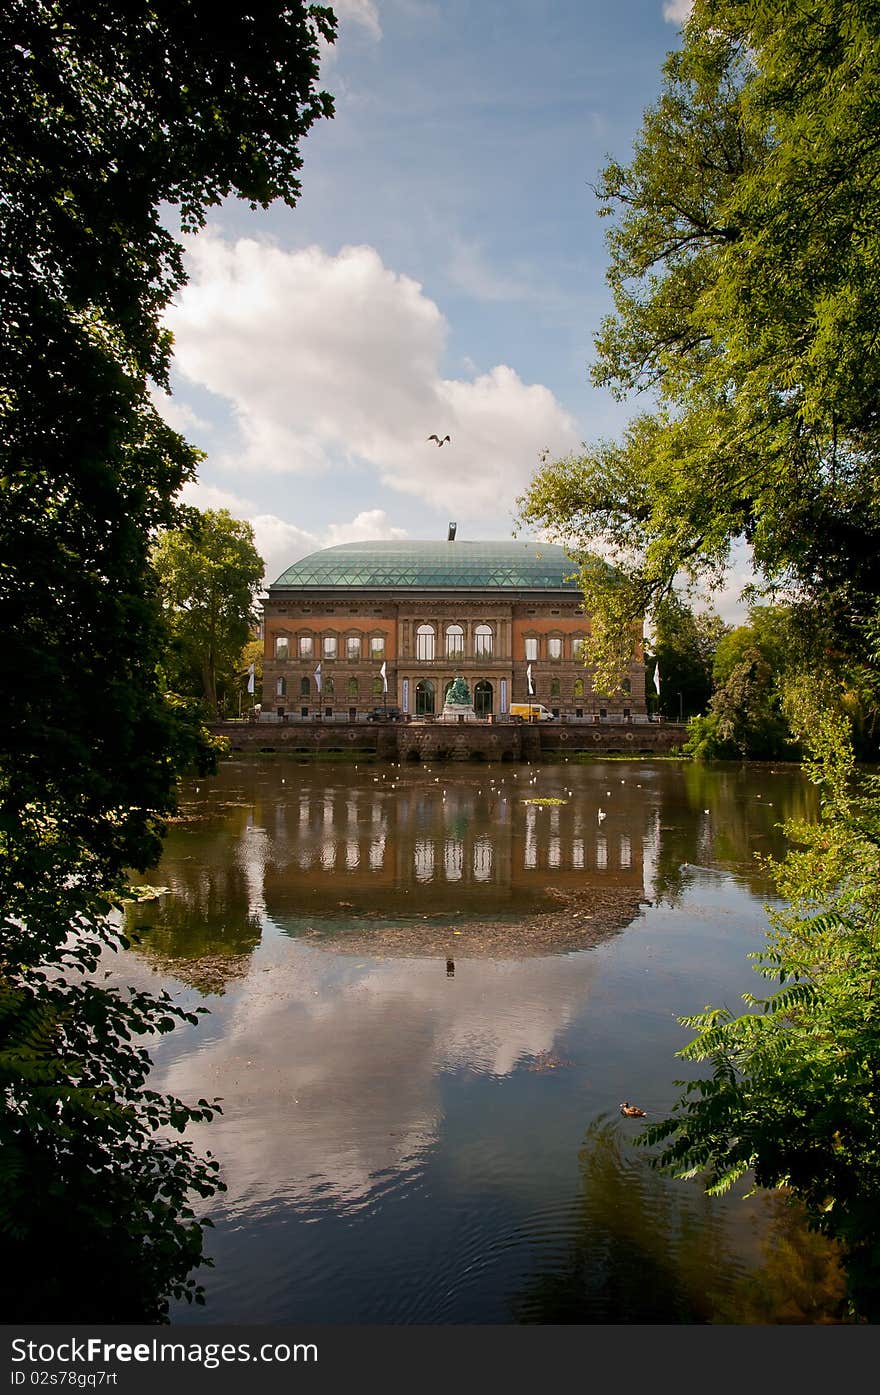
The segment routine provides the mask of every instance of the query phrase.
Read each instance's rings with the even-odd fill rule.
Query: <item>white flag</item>
[[[388,690],[387,675],[386,663],[384,660],[380,670],[380,674],[383,681],[383,694],[387,694]]]
[[[322,666],[320,662],[319,662],[314,672],[314,675],[318,694],[320,694],[322,690],[321,670]]]
[[[532,665],[530,662],[527,667],[528,693],[530,696],[534,695],[535,689],[534,689],[532,673]]]
[[[654,683],[655,689],[658,695],[660,694],[660,681],[659,662],[655,665],[654,678]]]
[[[248,671],[248,677],[247,692],[250,694],[254,694],[255,690],[255,666],[252,662]]]

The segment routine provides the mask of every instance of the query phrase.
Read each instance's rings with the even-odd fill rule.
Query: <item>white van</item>
[[[519,717],[526,721],[532,720],[543,721],[555,721],[554,714],[539,702],[533,701],[531,702],[511,702],[510,707],[510,716]]]

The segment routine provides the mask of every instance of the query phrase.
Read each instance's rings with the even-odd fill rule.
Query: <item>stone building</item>
[[[263,717],[272,720],[359,720],[375,709],[396,709],[413,718],[440,716],[446,692],[458,673],[466,677],[478,716],[504,718],[512,703],[529,700],[528,671],[530,665],[535,699],[563,720],[645,720],[645,683],[641,635],[635,636],[632,662],[616,695],[596,693],[579,651],[590,629],[571,561],[560,546],[532,541],[460,541],[452,524],[446,542],[399,540],[350,543],[319,551],[293,564],[270,586],[263,607],[264,642]]]

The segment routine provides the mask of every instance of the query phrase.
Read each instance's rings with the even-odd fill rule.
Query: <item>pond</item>
[[[188,1099],[221,1096],[224,1113],[192,1136],[220,1160],[228,1190],[208,1203],[206,1307],[175,1306],[172,1321],[195,1323],[775,1323],[832,1321],[843,1289],[835,1256],[778,1197],[706,1198],[697,1185],[659,1177],[633,1142],[641,1123],[619,1114],[624,1099],[660,1118],[679,1094],[673,1081],[700,1073],[674,1055],[692,1037],[676,1020],[709,1004],[739,1007],[742,993],[760,988],[746,955],[762,946],[771,887],[760,858],[783,854],[782,819],[815,816],[815,792],[794,766],[707,766],[671,760],[565,762],[538,766],[327,764],[258,756],[225,763],[214,779],[189,781],[152,883],[168,890],[130,912],[137,943],[117,965],[127,982],[167,989],[187,1006],[204,1005],[210,1013],[153,1044],[155,1085]]]

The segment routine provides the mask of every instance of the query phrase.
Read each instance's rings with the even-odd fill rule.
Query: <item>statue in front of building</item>
[[[441,720],[451,721],[464,720],[476,720],[476,715],[469,687],[467,682],[463,675],[457,675],[447,691],[442,714]]]

